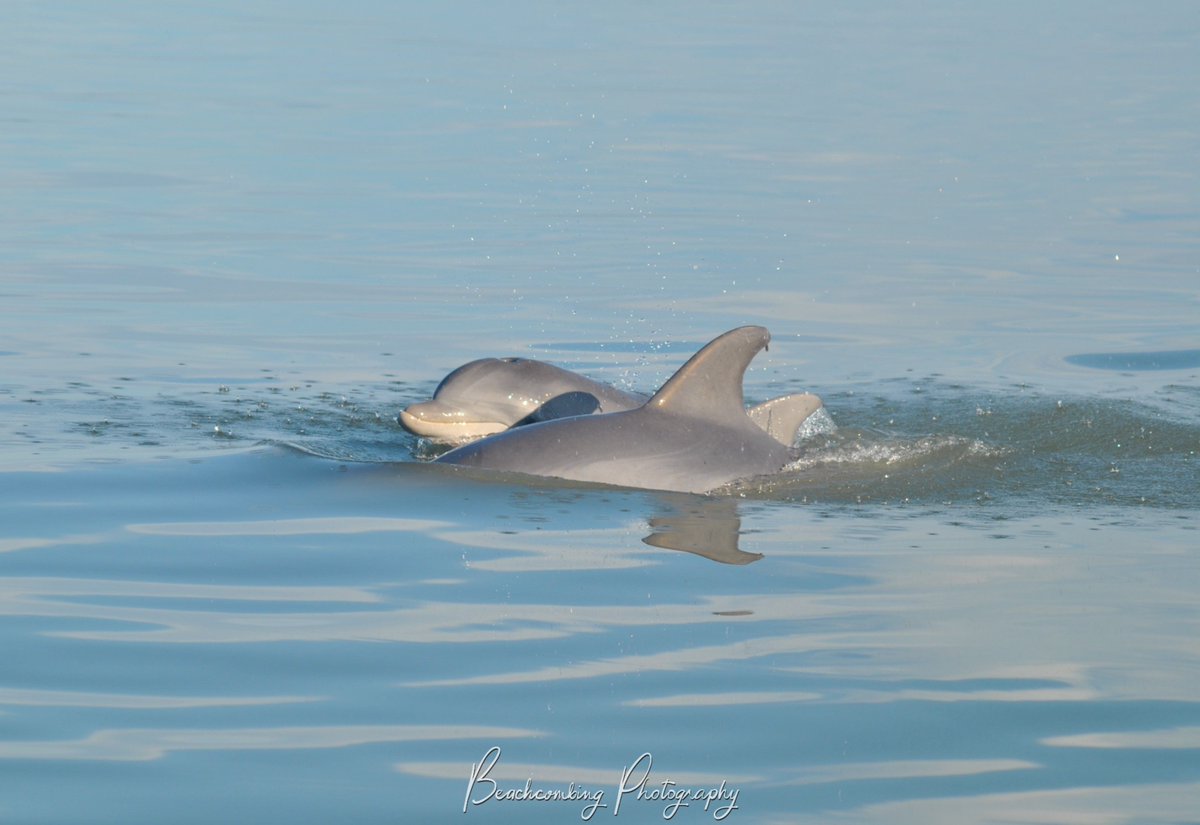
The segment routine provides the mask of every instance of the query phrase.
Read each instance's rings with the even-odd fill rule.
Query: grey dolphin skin
[[[437,387],[431,400],[412,404],[399,413],[399,423],[411,433],[445,443],[459,444],[521,425],[577,415],[600,414],[635,409],[646,402],[650,396],[621,390],[547,363],[526,358],[486,358],[470,362],[449,373]],[[803,421],[823,405],[819,397],[811,394],[798,394],[779,397],[750,408],[747,412],[753,421],[783,444],[791,446]]]
[[[438,386],[431,400],[411,405],[400,413],[400,424],[411,433],[445,442],[461,442],[496,433],[521,424],[572,416],[621,411],[636,408],[645,402],[646,396],[626,392],[541,361],[522,358],[485,358],[468,363],[449,373]]]
[[[770,334],[764,327],[748,326],[731,330],[709,343],[680,368],[648,401],[635,409],[601,415],[585,415],[540,422],[502,432],[449,451],[436,460],[442,463],[628,487],[707,494],[736,480],[778,472],[792,459],[792,451],[751,419],[744,408],[742,384],[745,370],[755,355],[769,344]]]
[[[778,397],[750,408],[746,411],[751,420],[775,439],[786,446],[792,446],[802,425],[814,413],[823,407],[823,402],[818,396],[808,393],[802,393]]]

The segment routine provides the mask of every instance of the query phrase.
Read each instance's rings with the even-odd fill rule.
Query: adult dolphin
[[[447,375],[439,384],[430,400],[409,405],[399,415],[399,424],[411,433],[437,441],[459,444],[526,424],[578,415],[601,414],[636,409],[648,401],[649,395],[624,391],[546,362],[523,358],[484,358],[462,365]],[[785,445],[792,445],[801,424],[823,404],[817,396],[805,393],[779,397],[750,408],[747,413],[755,423]]]
[[[499,433],[457,448],[436,459],[440,463],[639,488],[698,493],[710,492],[738,480],[778,472],[793,458],[792,450],[755,423],[745,412],[742,386],[745,369],[756,354],[768,345],[770,334],[764,327],[748,326],[734,329],[713,340],[690,359],[649,400],[636,409],[596,416],[586,415],[541,422]]]

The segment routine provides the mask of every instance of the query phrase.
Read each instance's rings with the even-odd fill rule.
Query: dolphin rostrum
[[[744,408],[742,384],[745,370],[754,356],[768,344],[771,335],[764,327],[748,326],[732,330],[711,341],[678,370],[650,399],[637,408],[603,415],[584,415],[539,422],[501,432],[451,450],[436,460],[442,463],[621,486],[704,494],[741,479],[778,472],[794,457],[791,448],[768,433],[771,415],[766,413],[767,429],[752,420]]]
[[[523,358],[484,358],[462,365],[447,375],[438,385],[431,400],[414,403],[400,412],[399,423],[410,433],[444,443],[460,444],[517,426],[578,415],[601,414],[636,409],[648,401],[649,395],[622,390],[545,362]],[[805,393],[779,397],[750,408],[746,411],[753,421],[782,443],[792,445],[803,422],[823,404],[817,396]]]

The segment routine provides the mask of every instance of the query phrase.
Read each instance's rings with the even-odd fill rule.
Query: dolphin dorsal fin
[[[699,417],[732,421],[746,419],[742,389],[745,370],[757,353],[767,346],[771,336],[767,329],[757,326],[743,326],[722,334],[704,347],[683,365],[658,391],[646,404],[646,408]]]
[[[811,415],[823,406],[823,402],[818,396],[807,393],[779,397],[750,408],[746,411],[749,418],[776,440],[787,446],[792,446],[798,435],[798,431]]]

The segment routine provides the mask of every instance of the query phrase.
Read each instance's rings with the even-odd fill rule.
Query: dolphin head
[[[431,400],[412,404],[400,413],[400,425],[414,434],[440,441],[457,443],[504,431],[518,424],[553,418],[630,408],[640,404],[641,399],[542,361],[517,357],[481,359],[467,363],[448,374],[437,387]]]
[[[431,400],[412,404],[400,412],[400,424],[414,434],[445,441],[463,441],[506,430],[536,409],[543,400],[523,391],[522,386],[529,386],[530,360],[519,358],[484,358],[463,365],[449,373],[438,385]]]

